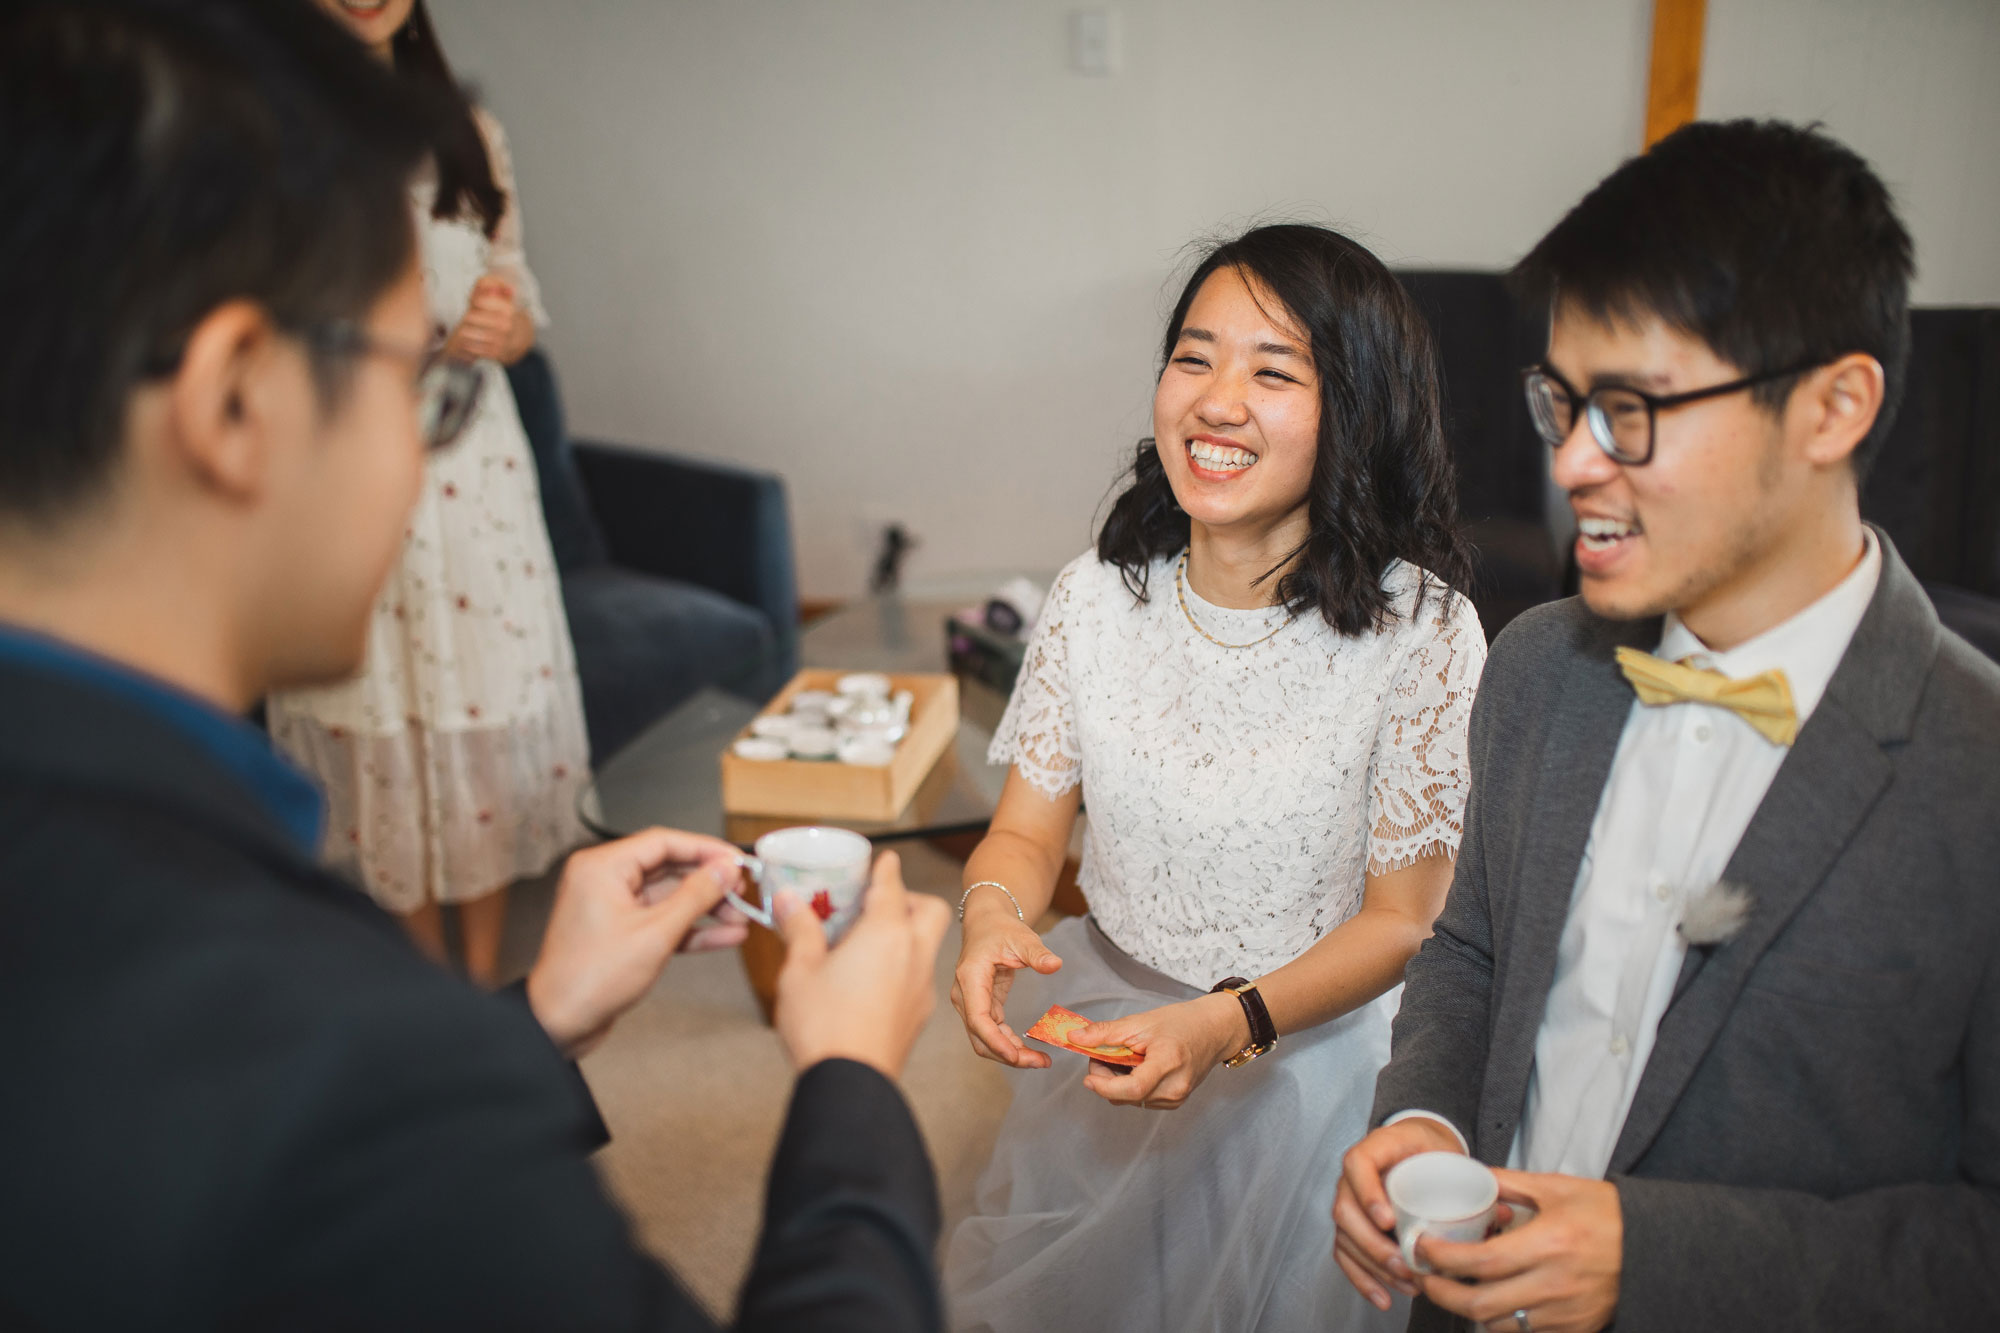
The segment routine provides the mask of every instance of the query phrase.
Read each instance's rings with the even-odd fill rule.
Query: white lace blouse
[[[1088,553],[1067,566],[1052,588],[988,757],[1012,765],[1036,788],[1054,798],[1082,782],[1088,818],[1080,883],[1097,923],[1130,956],[1187,984],[1206,988],[1225,975],[1259,976],[1295,958],[1361,907],[1365,872],[1385,873],[1458,846],[1469,779],[1466,725],[1487,649],[1470,602],[1436,584],[1412,619],[1420,573],[1399,561],[1384,576],[1397,616],[1382,632],[1344,638],[1312,611],[1254,648],[1226,649],[1196,633],[1175,597],[1174,558],[1153,565],[1147,602],[1136,601],[1116,570]],[[1286,620],[1283,609],[1232,610],[1210,605],[1188,588],[1187,610],[1223,643],[1250,643]]]

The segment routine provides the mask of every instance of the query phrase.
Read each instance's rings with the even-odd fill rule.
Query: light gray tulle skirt
[[[1401,1330],[1407,1321],[1406,1301],[1383,1313],[1359,1296],[1332,1260],[1331,1207],[1343,1152],[1364,1134],[1377,1072],[1386,1062],[1399,987],[1369,1005],[1305,1033],[1285,1037],[1274,1052],[1240,1068],[1214,1071],[1177,1111],[1163,1112],[1113,1106],[1082,1087],[1085,1057],[1056,1052],[1049,1070],[1010,1070],[1013,1099],[968,1218],[952,1231],[944,1272],[953,1328],[960,1333],[1213,1333]],[[1065,964],[1055,976],[1018,972],[1007,1013],[1017,1032],[1055,1002],[1095,1019],[1119,1017],[1201,994],[1123,954],[1087,917],[1064,921],[1045,938]]]

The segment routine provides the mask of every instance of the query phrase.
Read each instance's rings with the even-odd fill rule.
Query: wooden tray
[[[720,757],[723,808],[735,814],[882,822],[897,818],[956,735],[959,719],[957,678],[949,673],[890,674],[893,690],[909,689],[914,696],[908,735],[897,745],[892,763],[879,767],[855,766],[834,761],[746,760],[725,749]],[[760,716],[787,713],[791,697],[803,689],[834,690],[844,671],[808,668],[797,673]]]

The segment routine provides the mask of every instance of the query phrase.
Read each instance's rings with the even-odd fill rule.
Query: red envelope
[[[1079,1045],[1069,1040],[1068,1034],[1090,1023],[1088,1019],[1061,1006],[1053,1006],[1027,1030],[1027,1037],[1063,1050],[1084,1054],[1101,1063],[1135,1068],[1144,1061],[1142,1055],[1123,1045],[1114,1045],[1090,1047]]]

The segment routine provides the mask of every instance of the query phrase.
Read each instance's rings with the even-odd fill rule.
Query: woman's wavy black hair
[[[392,38],[391,47],[395,72],[423,85],[453,106],[436,153],[437,188],[432,213],[438,219],[457,218],[469,209],[489,239],[494,235],[508,202],[496,180],[489,155],[473,113],[472,102],[452,75],[424,1],[415,0],[410,16]]]
[[[1279,565],[1278,600],[1297,614],[1314,607],[1341,634],[1357,635],[1385,627],[1393,612],[1381,581],[1393,558],[1409,561],[1452,588],[1470,591],[1471,565],[1468,547],[1458,531],[1455,475],[1443,434],[1433,335],[1419,310],[1395,276],[1367,249],[1329,229],[1297,223],[1258,227],[1211,249],[1191,275],[1172,313],[1162,345],[1161,373],[1174,352],[1188,310],[1206,279],[1229,268],[1255,279],[1252,289],[1277,299],[1286,318],[1309,340],[1321,395],[1317,451],[1307,497],[1308,534]],[[1176,500],[1152,439],[1140,441],[1128,486],[1116,499],[1098,535],[1097,558],[1118,567],[1128,588],[1143,602],[1151,563],[1181,549],[1190,539],[1190,520]],[[1426,578],[1417,603],[1431,590]]]

